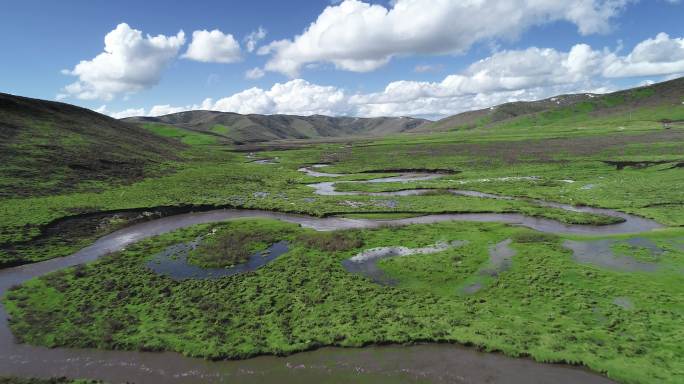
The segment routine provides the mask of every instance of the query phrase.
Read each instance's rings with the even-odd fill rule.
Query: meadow
[[[572,110],[521,118],[492,127],[486,124],[430,134],[407,134],[376,138],[307,142],[287,141],[232,148],[206,133],[149,125],[146,130],[181,148],[170,157],[158,157],[132,179],[112,177],[96,180],[61,174],[21,179],[22,195],[9,196],[10,180],[0,184],[0,268],[8,267],[69,255],[104,235],[131,224],[183,212],[228,208],[257,209],[310,215],[376,219],[410,217],[434,213],[516,213],[574,224],[610,225],[616,218],[540,206],[530,199],[613,209],[654,219],[665,227],[648,233],[608,237],[612,239],[647,238],[665,251],[657,258],[644,249],[617,245],[613,249],[657,266],[653,271],[622,271],[576,261],[563,243],[597,238],[543,234],[514,225],[455,222],[322,233],[271,220],[247,220],[190,227],[143,241],[91,263],[61,270],[16,286],[3,298],[13,333],[23,342],[38,345],[177,352],[210,359],[245,358],[261,354],[287,354],[324,346],[363,346],[369,344],[431,342],[457,343],[542,361],[580,364],[624,383],[681,382],[684,377],[682,332],[684,267],[684,126],[663,126],[662,118],[684,119],[684,107],[653,107],[604,116],[594,114],[595,107],[582,104]],[[232,266],[276,241],[288,240],[290,251],[255,271],[219,279],[174,280],[154,273],[145,265],[154,255],[171,246],[211,233],[217,234],[188,257],[193,265],[215,268]],[[384,259],[377,264],[396,284],[382,285],[343,269],[342,262],[364,250],[385,246],[421,247],[456,240],[468,241],[466,245],[438,253]],[[317,195],[307,183],[336,182],[336,191],[386,192],[420,188],[434,190],[422,196]],[[515,252],[509,269],[483,274],[490,267],[489,248],[509,239]],[[398,175],[406,170],[451,172],[431,180],[390,183],[363,182],[379,177]],[[314,177],[297,170],[311,164],[327,164],[325,172],[344,174],[339,177]],[[517,198],[509,200],[454,195],[447,190],[478,191]],[[68,188],[59,186],[66,180],[75,180]]]
[[[415,188],[464,189],[573,204],[611,208],[655,219],[663,224],[677,226],[684,224],[683,198],[678,187],[684,180],[681,164],[684,160],[684,147],[679,144],[684,136],[683,128],[662,129],[661,123],[644,121],[619,131],[602,122],[583,130],[570,129],[561,124],[542,133],[520,128],[516,135],[503,130],[475,134],[473,130],[439,134],[402,136],[375,140],[363,140],[351,145],[333,143],[281,150],[273,147],[257,152],[256,158],[275,158],[276,164],[257,164],[243,152],[234,152],[222,145],[207,144],[207,140],[198,140],[181,153],[182,160],[155,164],[148,172],[154,176],[130,183],[86,181],[74,191],[0,200],[0,208],[5,214],[0,217],[0,265],[8,266],[67,255],[102,235],[125,225],[131,218],[105,216],[95,225],[49,234],[50,225],[70,217],[95,213],[132,210],[155,213],[158,207],[176,207],[190,210],[223,207],[272,210],[321,216],[372,213],[519,212],[534,216],[548,217],[571,223],[611,223],[605,218],[540,207],[521,201],[502,201],[444,194],[385,198],[374,196],[318,196],[305,184],[323,181],[363,180],[397,173],[363,173],[397,169],[445,169],[457,172],[435,180],[392,184],[338,184],[338,190],[385,191]],[[296,170],[301,166],[315,163],[333,163],[326,171],[352,174],[342,179],[310,177]],[[610,162],[633,162],[621,170]]]
[[[89,264],[63,270],[29,282],[8,292],[5,303],[12,320],[10,326],[22,342],[40,345],[155,351],[170,350],[210,359],[243,358],[261,354],[287,354],[326,345],[359,346],[374,343],[410,343],[420,341],[460,343],[513,356],[529,356],[539,361],[582,364],[625,383],[679,382],[684,374],[680,320],[684,312],[681,300],[684,262],[684,250],[677,245],[684,237],[684,230],[668,229],[646,236],[668,250],[657,272],[621,272],[576,262],[562,245],[563,237],[538,234],[534,231],[497,224],[457,222],[329,233],[319,233],[272,220],[246,220],[192,227],[150,239]],[[254,228],[256,246],[262,238],[273,236],[290,241],[290,251],[257,271],[220,279],[176,281],[154,273],[144,265],[154,255],[167,246],[243,226]],[[467,245],[438,253],[390,258],[380,262],[384,271],[398,283],[392,286],[380,285],[343,269],[341,262],[368,248],[401,245],[413,248],[453,240],[467,240]],[[516,253],[509,269],[496,274],[480,273],[490,265],[487,248],[509,238]],[[477,281],[483,288],[469,295],[463,288]],[[629,300],[629,308],[616,304],[616,299]]]

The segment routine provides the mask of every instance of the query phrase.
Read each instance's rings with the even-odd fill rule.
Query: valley
[[[534,102],[506,104],[437,121],[398,118],[376,119],[244,115],[193,111],[159,117],[116,120],[74,106],[7,95],[0,96],[0,175],[0,371],[3,375],[145,382],[318,382],[328,380],[368,382],[454,382],[458,380],[503,382],[678,383],[684,379],[681,319],[684,314],[684,124],[684,79],[679,79],[605,95],[581,94]]]

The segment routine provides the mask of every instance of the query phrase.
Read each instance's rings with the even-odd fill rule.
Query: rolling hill
[[[542,100],[512,102],[478,110],[464,112],[433,122],[422,119],[406,117],[380,117],[374,118],[311,116],[242,114],[200,110],[183,112],[156,117],[132,117],[122,121],[136,123],[148,129],[166,136],[174,136],[190,143],[192,139],[228,143],[236,145],[294,139],[322,139],[387,135],[401,133],[424,133],[518,125],[539,126],[637,112],[648,113],[648,119],[664,119],[673,117],[667,106],[677,106],[680,110],[684,97],[684,77],[660,83],[606,94],[587,93],[560,95]]]
[[[130,182],[144,177],[147,167],[155,163],[177,158],[175,154],[185,146],[175,140],[164,138],[134,125],[117,120],[90,110],[63,103],[29,98],[0,93],[0,176],[0,196],[20,196],[48,194],[55,190],[77,189],[88,182],[94,186],[101,181]]]
[[[453,131],[469,129],[544,129],[548,127],[574,127],[590,121],[615,125],[626,120],[653,121],[671,120],[684,121],[684,77],[674,80],[602,95],[592,94],[562,95],[539,101],[509,103],[485,109],[458,114],[435,122],[405,117],[354,118],[348,117],[273,115],[253,115],[208,111],[191,111],[156,117],[137,117],[117,120],[90,110],[63,103],[28,98],[0,93],[0,196],[25,196],[47,194],[56,190],[75,190],[101,187],[103,182],[131,182],[149,175],[153,164],[178,159],[178,152],[190,145],[219,144],[255,144],[281,140],[312,139],[324,140],[387,135],[401,133],[423,133]]]
[[[226,112],[206,111],[199,110],[183,112],[157,117],[131,117],[123,121],[141,124],[150,128],[154,125],[161,125],[172,126],[212,135],[222,140],[226,140],[235,144],[261,142],[285,139],[303,139],[328,138],[350,136],[376,136],[411,131],[431,123],[428,120],[404,117],[384,117],[372,118],[334,117],[318,115],[306,116],[282,115],[260,115],[256,114],[244,115]]]
[[[670,106],[681,108],[684,98],[684,77],[647,86],[629,89],[606,94],[593,94],[589,93],[561,95],[538,101],[511,102],[484,109],[466,112],[451,116],[432,123],[415,128],[412,132],[436,132],[514,124],[544,125],[561,121],[568,118],[576,119],[581,117],[594,118],[618,115],[641,110],[653,110]],[[670,118],[667,110],[661,110],[662,118]]]

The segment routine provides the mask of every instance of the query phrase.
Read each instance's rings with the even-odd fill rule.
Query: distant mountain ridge
[[[677,106],[684,103],[684,77],[650,85],[633,88],[605,94],[584,93],[560,95],[537,101],[521,101],[507,103],[483,109],[460,113],[417,128],[413,132],[435,132],[482,127],[491,127],[522,118],[528,118],[533,121],[542,119],[544,115],[554,113],[558,114],[587,113],[595,117],[621,113],[643,107],[652,107],[672,105]]]
[[[435,122],[417,118],[401,117],[358,118],[346,117],[241,114],[209,111],[189,111],[157,117],[136,117],[118,120],[91,110],[63,103],[0,93],[0,175],[0,196],[24,196],[50,193],[54,189],[96,188],[98,182],[134,182],[148,176],[157,164],[179,159],[182,151],[193,145],[203,144],[255,144],[292,139],[343,140],[354,137],[381,136],[400,133],[424,133],[479,129],[515,129],[519,127],[574,126],[596,118],[618,116],[618,120],[635,118],[645,121],[662,121],[664,126],[671,126],[673,120],[678,127],[684,123],[684,77],[607,94],[588,94],[562,95],[538,101],[508,103],[489,108],[461,113]]]
[[[122,119],[123,121],[141,124],[153,124],[168,125],[215,136],[234,144],[241,144],[293,139],[313,139],[340,138],[356,136],[379,136],[401,133],[426,133],[492,127],[502,124],[521,122],[524,118],[532,124],[575,115],[579,113],[599,116],[622,113],[632,109],[670,105],[680,105],[684,100],[684,77],[659,83],[605,94],[584,93],[561,95],[535,101],[516,101],[478,110],[464,112],[433,122],[425,119],[406,117],[382,117],[370,118],[348,117],[279,115],[241,114],[229,112],[206,111],[202,110],[181,112],[157,117],[134,117]]]
[[[245,115],[228,112],[198,110],[177,113],[156,117],[134,117],[123,119],[123,121],[144,124],[158,124],[171,125],[194,131],[220,136],[237,144],[287,139],[304,139],[327,138],[350,136],[380,136],[390,134],[413,131],[432,122],[424,119],[405,117],[385,117],[369,118],[347,117],[335,117],[319,115],[304,116],[288,115],[267,115],[251,114]]]

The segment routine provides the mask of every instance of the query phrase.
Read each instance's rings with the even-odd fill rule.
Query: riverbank
[[[560,239],[531,241],[529,236],[512,245],[517,252],[510,267],[473,295],[463,294],[462,290],[487,262],[489,246],[529,231],[497,224],[457,222],[361,230],[363,246],[329,253],[297,243],[286,253],[255,272],[223,279],[175,281],[155,274],[144,266],[147,258],[166,247],[208,232],[213,224],[189,228],[135,244],[129,242],[192,223],[199,218],[185,215],[142,224],[86,252],[109,252],[113,243],[126,250],[87,266],[67,270],[30,283],[8,295],[14,330],[28,342],[56,346],[154,350],[175,350],[190,356],[243,358],[263,353],[287,354],[326,345],[357,346],[375,343],[403,343],[429,340],[473,344],[488,351],[499,350],[510,356],[529,355],[536,360],[582,363],[626,382],[647,382],[660,375],[666,371],[676,375],[677,366],[659,367],[658,360],[646,359],[642,353],[624,355],[624,345],[647,346],[649,358],[675,352],[656,341],[676,329],[675,308],[663,310],[664,297],[676,296],[681,276],[668,269],[658,272],[657,278],[636,273],[626,274],[576,263],[560,246]],[[468,245],[435,254],[402,257],[380,261],[399,285],[387,288],[345,271],[341,263],[364,249],[401,244],[413,248],[427,246],[443,240],[468,240]],[[318,225],[316,229],[353,228],[349,220],[307,219],[288,217],[299,224]],[[21,268],[24,278],[45,272],[38,264]],[[612,304],[615,297],[629,297],[636,311]],[[657,322],[659,331],[642,332],[642,325]],[[49,269],[59,269],[76,260],[61,259],[63,265],[51,265]],[[663,299],[655,302],[649,297],[657,290]],[[23,322],[30,319],[39,320],[40,328]],[[618,335],[625,333],[632,335],[628,342]],[[253,211],[234,215],[251,217]],[[79,263],[90,257],[81,253]],[[213,213],[212,220],[226,219]]]

